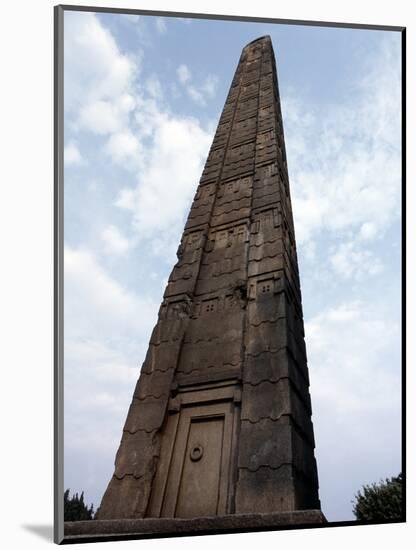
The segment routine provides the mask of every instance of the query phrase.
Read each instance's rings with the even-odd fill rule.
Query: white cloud
[[[375,238],[376,237],[378,233],[378,229],[376,224],[372,222],[364,222],[361,227],[359,235],[361,239],[366,240],[371,240]]]
[[[130,247],[130,243],[128,239],[123,235],[117,227],[113,225],[108,225],[103,231],[101,237],[105,244],[106,251],[112,254],[122,255],[126,253]]]
[[[113,162],[123,164],[127,161],[136,168],[140,160],[141,147],[137,139],[130,130],[130,120],[136,105],[135,91],[136,93],[135,80],[140,71],[140,54],[134,59],[122,53],[112,35],[100,22],[96,15],[84,12],[78,14],[70,12],[65,17],[65,106],[72,128],[107,137],[107,143],[103,150],[109,154]],[[137,162],[132,161],[134,156],[138,158]]]
[[[65,278],[65,314],[71,321],[67,326],[71,332],[65,336],[76,336],[87,338],[100,336],[104,338],[108,336],[115,339],[116,335],[113,331],[117,327],[117,332],[139,333],[141,324],[145,323],[148,329],[151,325],[151,321],[147,320],[149,316],[153,319],[155,310],[153,302],[143,300],[123,287],[105,271],[93,254],[88,249],[77,249],[65,245],[64,254]],[[136,313],[141,310],[140,316]]]
[[[187,86],[187,91],[190,98],[196,103],[201,106],[205,106],[206,105],[206,101],[203,92],[195,87],[191,85]]]
[[[400,48],[397,40],[386,41],[381,51],[367,60],[371,67],[355,88],[351,88],[348,97],[338,105],[325,106],[325,111],[318,111],[302,105],[299,99],[292,94],[282,95],[282,109],[285,126],[286,142],[297,238],[300,244],[318,238],[323,230],[330,235],[337,235],[347,230],[361,230],[361,236],[370,240],[373,235],[373,227],[386,228],[397,218],[399,210],[401,176],[400,123],[401,117],[400,82]]]
[[[208,75],[203,82],[199,85],[192,84],[192,75],[190,70],[187,65],[181,64],[177,69],[177,76],[179,81],[183,86],[189,96],[193,101],[201,106],[206,106],[207,100],[215,96],[218,84],[218,78],[214,75]]]
[[[107,101],[98,100],[85,105],[81,108],[80,113],[79,120],[81,127],[98,134],[107,134],[116,131],[121,125],[113,104]]]
[[[126,130],[112,134],[107,143],[106,149],[115,163],[123,164],[125,168],[136,167],[141,165],[143,153],[143,149],[142,145],[137,138],[130,130],[126,129]],[[124,162],[129,161],[127,165]]]
[[[95,100],[88,102],[80,108],[78,122],[81,128],[95,133],[104,135],[113,133],[122,129],[128,125],[129,116],[135,105],[135,100],[133,96],[127,93],[123,93],[111,100]]]
[[[153,248],[156,253],[165,254],[167,250],[171,251],[177,247],[185,215],[199,178],[213,136],[202,129],[196,119],[163,116],[153,120],[152,134],[153,138],[151,148],[147,149],[142,171],[139,178],[138,185],[135,189],[122,189],[116,202],[117,206],[133,212],[133,223],[139,239],[148,238],[152,239]]]
[[[73,104],[71,108],[79,129],[107,137],[102,151],[109,155],[113,163],[118,164],[135,175],[139,174],[138,186],[121,190],[115,204],[132,212],[133,227],[140,239],[149,238],[155,252],[161,254],[176,247],[185,212],[199,179],[212,137],[212,128],[204,129],[196,119],[175,117],[162,103],[161,83],[155,75],[149,77],[141,87],[135,80],[140,68],[132,59],[121,53],[112,35],[93,14],[83,14],[70,20],[68,30],[66,49],[73,48],[67,61],[69,85],[81,90],[84,101],[81,105]],[[193,87],[187,91],[195,101],[204,104],[207,97],[211,97],[215,94],[217,78],[209,75],[199,88]],[[186,83],[191,77],[189,69],[183,64],[178,70],[178,76]],[[160,18],[158,24],[162,30],[165,20]],[[85,74],[87,65],[92,65],[89,74]],[[104,63],[101,47],[107,58]],[[80,57],[84,60],[81,65],[77,64]],[[161,237],[159,230],[166,232]]]
[[[67,479],[76,479],[75,462],[81,459],[86,468],[95,468],[95,462],[100,472],[99,479],[90,482],[91,490],[104,489],[112,473],[114,457],[121,434],[120,429],[125,419],[135,383],[139,375],[140,359],[143,360],[152,328],[156,320],[158,304],[142,297],[120,285],[103,267],[90,250],[65,246],[64,253],[65,281],[64,344],[65,366],[65,454],[71,457],[65,472]]]
[[[65,76],[65,109],[76,113],[80,106],[98,100],[110,101],[122,95],[130,86],[132,80],[139,68],[129,57],[121,53],[112,35],[100,22],[94,13],[84,13],[69,12],[65,13],[65,60],[64,64]]]
[[[150,95],[153,98],[157,99],[161,99],[163,95],[162,88],[160,81],[154,74],[146,80],[146,90]]]
[[[179,81],[181,84],[185,84],[187,82],[191,79],[191,74],[189,69],[185,64],[181,64],[177,69],[177,73]]]
[[[72,141],[65,146],[64,151],[64,163],[67,165],[79,165],[85,162],[82,157],[77,145]]]
[[[153,137],[156,128],[171,117],[163,108],[160,102],[151,97],[137,97],[137,107],[135,111],[134,116],[136,126],[135,130],[139,136],[149,144],[148,138]]]
[[[124,188],[120,192],[114,204],[118,207],[127,210],[134,211],[135,207],[135,190],[131,189]]]
[[[335,251],[330,257],[330,262],[334,271],[342,278],[348,279],[352,278],[357,280],[361,280],[365,277],[376,275],[382,272],[383,265],[380,259],[374,256],[372,252],[360,248],[353,242],[346,242],[340,244]]]
[[[218,85],[218,77],[214,75],[208,75],[202,85],[201,88],[205,93],[208,97],[214,97],[216,93]]]
[[[155,21],[156,27],[158,31],[160,34],[164,34],[166,32],[167,28],[167,26],[165,18],[158,17]]]
[[[387,475],[396,475],[400,467],[401,429],[400,403],[401,399],[399,325],[391,316],[391,312],[365,302],[354,301],[343,303],[323,311],[305,323],[305,336],[308,354],[314,427],[320,479],[320,498],[323,503],[331,503],[330,509],[322,509],[330,521],[354,519],[346,514],[345,503],[352,500],[356,491],[365,483],[369,483]],[[340,477],[339,472],[346,472],[345,476]]]

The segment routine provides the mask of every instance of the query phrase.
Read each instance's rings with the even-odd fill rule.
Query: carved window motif
[[[273,129],[258,135],[257,138],[258,145],[265,145],[269,143],[274,140],[274,133]]]
[[[253,221],[251,225],[251,234],[258,234],[260,228],[260,224],[259,220],[255,220],[257,221]]]
[[[264,212],[263,211],[260,215],[260,227],[263,229],[271,227],[273,227],[273,213],[272,209]]]
[[[227,247],[231,247],[234,243],[235,235],[233,227],[232,229],[229,229],[228,232]]]
[[[251,177],[246,177],[239,180],[238,181],[240,189],[244,192],[246,192],[251,186],[252,181]]]
[[[207,184],[207,185],[200,187],[197,192],[195,198],[195,200],[204,200],[211,196],[214,192],[214,184]]]
[[[217,311],[218,307],[218,298],[213,298],[215,299],[207,300],[203,301],[202,306],[202,311],[204,314],[211,313]]]
[[[201,233],[199,232],[189,234],[186,238],[185,245],[187,250],[191,250],[189,251],[195,250],[200,246],[201,242]]]
[[[264,167],[264,174],[266,177],[270,177],[277,174],[278,172],[277,163],[273,163]]]
[[[251,233],[256,233],[259,231],[271,230],[269,229],[277,227],[280,223],[280,216],[279,212],[277,208],[266,210],[258,213],[257,218],[254,223],[252,227]]]
[[[216,233],[216,248],[225,248],[227,244],[228,238],[228,236],[227,231],[220,231]]]
[[[247,233],[246,228],[246,226],[239,226],[237,229],[237,242],[242,243],[240,242],[245,242]]]
[[[187,317],[191,314],[191,306],[189,302],[182,300],[183,301],[174,302],[167,304],[167,313],[166,317],[169,319],[179,319]]]
[[[229,200],[234,198],[229,195],[236,194],[244,194],[251,188],[252,178],[250,177],[244,177],[246,178],[241,178],[225,183],[221,184],[218,195],[220,198],[225,196]]]
[[[241,99],[238,103],[238,111],[243,111],[248,112],[257,108],[257,98],[251,98],[243,101]]]
[[[274,289],[274,280],[272,279],[268,279],[266,280],[258,281],[257,284],[257,296],[260,297],[269,295],[273,293]]]
[[[271,286],[270,283],[263,283],[261,288],[261,292],[264,293],[270,293]]]
[[[253,151],[254,147],[254,143],[247,143],[232,148],[230,152],[230,155],[233,159],[241,156],[245,156],[249,154]]]
[[[214,162],[218,161],[222,158],[223,150],[221,147],[220,149],[212,150],[209,154],[209,160]]]

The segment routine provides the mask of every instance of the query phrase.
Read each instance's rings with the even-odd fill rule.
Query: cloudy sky
[[[400,308],[401,252],[400,207],[401,170],[400,34],[389,32],[77,12],[65,13],[65,387],[65,487],[84,492],[86,499],[97,507],[113,471],[113,463],[127,411],[170,270],[176,260],[175,252],[240,53],[246,42],[270,33],[276,55],[300,268],[322,510],[330,521],[353,519],[351,499],[361,486],[399,473],[401,466]]]

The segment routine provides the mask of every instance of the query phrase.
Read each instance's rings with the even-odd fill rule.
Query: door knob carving
[[[202,446],[198,444],[191,449],[190,454],[190,459],[195,462],[200,460],[202,458],[203,454],[203,448]]]

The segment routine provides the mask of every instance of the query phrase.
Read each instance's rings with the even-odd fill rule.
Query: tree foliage
[[[73,521],[90,520],[94,518],[93,504],[92,503],[89,509],[84,502],[84,493],[82,492],[80,496],[76,493],[70,497],[69,495],[70,489],[67,489],[64,494],[64,521]]]
[[[353,512],[357,520],[375,521],[398,520],[402,518],[402,474],[400,473],[397,477],[387,478],[379,483],[363,486],[361,490],[355,496]]]

